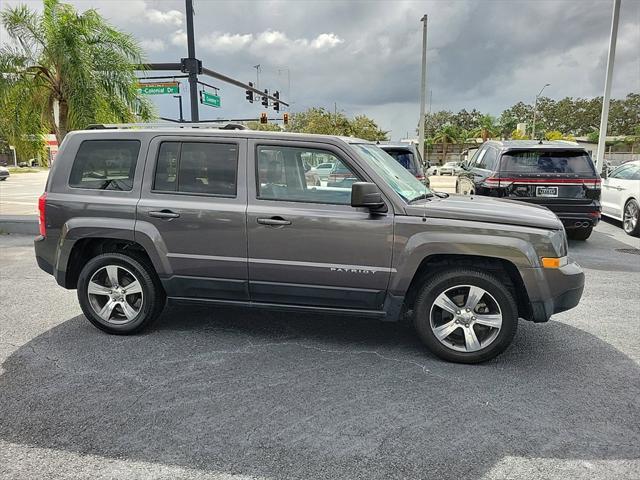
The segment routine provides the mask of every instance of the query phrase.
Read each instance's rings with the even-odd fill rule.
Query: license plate
[[[541,197],[558,197],[558,187],[554,186],[553,187],[549,186],[537,186],[536,189],[536,196]]]

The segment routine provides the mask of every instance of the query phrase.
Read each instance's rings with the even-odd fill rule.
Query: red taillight
[[[39,221],[39,232],[41,236],[46,236],[46,199],[47,195],[46,192],[40,196],[38,201]]]
[[[496,177],[489,177],[484,180],[484,181],[489,187],[493,187],[501,185],[500,184],[501,179]]]
[[[424,180],[425,178],[425,176],[421,174],[417,174],[415,175],[416,179],[420,180]]]
[[[587,214],[591,217],[600,219],[601,217],[601,212],[599,211],[593,211],[595,212],[590,212]]]

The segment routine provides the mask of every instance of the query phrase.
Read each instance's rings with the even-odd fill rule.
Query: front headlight
[[[566,234],[564,228],[560,230],[555,231],[550,235],[550,240],[555,252],[556,252],[558,257],[563,257],[567,255],[568,251],[568,244]]]

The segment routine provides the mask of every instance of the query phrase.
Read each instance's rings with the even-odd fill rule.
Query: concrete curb
[[[35,236],[39,234],[38,217],[35,215],[0,215],[0,233],[33,235]]]

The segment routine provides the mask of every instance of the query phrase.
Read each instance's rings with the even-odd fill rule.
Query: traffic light
[[[268,122],[268,120],[267,113],[263,112],[260,117],[260,123],[263,124],[267,124]]]
[[[251,103],[253,103],[254,99],[254,92],[251,90],[246,90],[246,100],[247,100]],[[250,82],[247,84],[251,87],[253,87],[253,83],[251,82]]]
[[[273,107],[274,111],[279,112],[280,108],[280,105],[278,101],[275,101]],[[273,96],[277,99],[279,100],[279,91],[275,91]]]
[[[286,111],[283,115],[283,121],[284,125],[288,125],[289,123],[289,113],[287,112]]]
[[[268,89],[263,90],[265,94],[266,95],[262,96],[262,105],[268,108],[269,104],[268,93]]]

